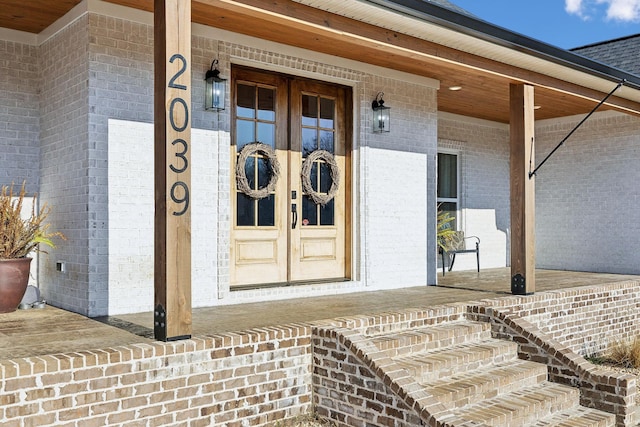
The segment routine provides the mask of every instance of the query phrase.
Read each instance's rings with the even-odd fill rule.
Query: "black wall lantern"
[[[386,132],[390,132],[390,107],[385,107],[383,98],[384,94],[383,92],[379,92],[376,97],[372,103],[373,115],[373,132],[378,133]]]
[[[211,67],[206,73],[205,80],[206,84],[205,91],[205,109],[208,110],[219,111],[224,110],[225,106],[226,83],[227,79],[219,78],[220,71],[218,69],[218,60],[214,59],[212,62]]]

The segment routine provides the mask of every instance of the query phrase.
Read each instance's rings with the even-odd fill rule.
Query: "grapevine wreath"
[[[333,154],[325,150],[316,150],[309,154],[303,163],[301,174],[303,192],[315,203],[324,206],[335,197],[339,187],[340,175],[340,171]],[[329,167],[330,175],[332,182],[330,189],[325,195],[314,191],[311,181],[311,170],[314,163],[318,160],[323,160]]]
[[[237,190],[243,193],[254,200],[262,199],[269,196],[275,189],[280,173],[280,166],[275,152],[273,148],[266,144],[258,142],[254,142],[244,146],[241,150],[236,165],[236,180]],[[267,185],[261,188],[256,189],[252,189],[249,184],[246,174],[245,167],[247,159],[255,154],[260,154],[266,157],[271,173],[270,179]]]

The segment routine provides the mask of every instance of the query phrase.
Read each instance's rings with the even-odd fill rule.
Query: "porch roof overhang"
[[[588,113],[621,79],[627,82],[602,108],[640,115],[640,77],[536,40],[467,15],[458,13],[425,0],[230,0],[192,0],[193,22],[259,38],[439,80],[438,109],[442,111],[505,123],[509,122],[509,83],[525,83],[535,86],[536,120]],[[49,0],[32,0],[27,7],[22,0],[9,0],[0,11],[0,26],[38,34],[82,1],[78,0],[60,0],[53,8]],[[105,0],[111,3],[153,12],[153,0]],[[462,86],[460,91],[447,90],[453,86]]]

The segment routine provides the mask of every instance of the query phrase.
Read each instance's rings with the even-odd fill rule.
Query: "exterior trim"
[[[452,113],[442,111],[438,111],[438,120],[449,120],[456,121],[483,126],[491,127],[503,130],[508,131],[510,126],[508,123],[497,122],[489,120],[483,119]]]
[[[640,77],[630,73],[549,44],[527,37],[523,35],[472,17],[454,11],[427,1],[417,0],[366,0],[366,2],[374,4],[384,9],[430,23],[516,51],[542,59],[607,80],[618,82],[623,79],[628,80],[624,85],[640,90]]]

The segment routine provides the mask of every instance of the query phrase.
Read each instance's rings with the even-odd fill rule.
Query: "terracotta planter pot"
[[[30,268],[30,264],[33,258],[18,258],[16,259],[0,259],[0,313],[6,313],[15,311],[20,303],[25,293],[28,283]]]

